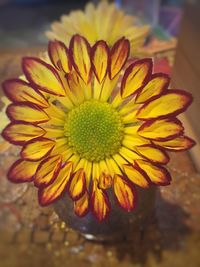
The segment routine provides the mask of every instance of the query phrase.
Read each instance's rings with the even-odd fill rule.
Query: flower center
[[[68,141],[68,145],[72,147],[75,153],[79,154],[81,158],[85,158],[91,161],[95,161],[97,162],[118,152],[124,135],[123,128],[123,124],[121,118],[119,114],[109,103],[101,102],[97,100],[90,100],[84,102],[84,103],[70,111],[67,115],[64,129],[65,135]]]

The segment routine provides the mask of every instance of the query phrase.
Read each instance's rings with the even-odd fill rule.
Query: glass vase
[[[145,189],[137,188],[138,194],[138,202],[137,207],[133,210],[135,211],[127,212],[121,209],[117,203],[114,195],[110,192],[108,192],[112,208],[109,216],[106,220],[102,222],[98,222],[91,212],[85,216],[80,218],[74,213],[73,206],[73,201],[69,198],[67,194],[55,203],[55,211],[58,215],[62,221],[66,222],[68,226],[77,231],[87,239],[91,240],[100,241],[112,241],[121,240],[132,232],[140,231],[142,229],[151,221],[153,215],[155,203],[156,189],[155,187],[150,187],[149,189]]]

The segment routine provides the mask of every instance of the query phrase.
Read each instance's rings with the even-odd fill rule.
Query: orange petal
[[[118,204],[124,209],[129,212],[135,208],[136,206],[136,201],[137,197],[135,187],[129,182],[119,175],[115,175],[114,180],[114,192],[117,199]]]
[[[163,164],[167,164],[169,161],[169,157],[164,150],[159,149],[153,145],[144,145],[142,146],[137,146],[136,151],[141,155],[151,161],[155,163]]]
[[[160,185],[169,185],[171,180],[171,178],[170,174],[164,167],[158,166],[147,161],[143,160],[136,160],[135,162],[138,164],[139,168],[145,172],[153,184]]]
[[[165,118],[169,116],[176,116],[186,110],[189,105],[191,104],[192,100],[192,96],[188,92],[181,90],[170,89],[163,93],[163,95],[155,97],[152,101],[146,102],[139,110],[137,114],[137,118],[139,119],[146,120],[157,118]]]
[[[138,130],[138,134],[143,137],[146,138],[158,141],[165,141],[173,138],[183,133],[184,127],[183,127],[181,122],[177,119],[164,119],[160,120],[155,120],[151,121],[151,120],[144,123],[141,126]]]
[[[136,103],[143,103],[148,100],[152,99],[153,96],[159,95],[167,89],[169,85],[170,81],[170,79],[168,75],[163,73],[155,73],[157,74],[153,74],[151,78],[141,91],[137,96],[136,99]]]
[[[62,195],[66,190],[68,181],[69,181],[72,170],[72,164],[71,162],[67,162],[62,168],[58,174],[58,175],[53,183],[48,186],[44,188],[39,188],[38,195],[40,205],[45,206],[50,204],[62,196]]]
[[[18,79],[12,79],[10,80],[6,80],[3,84],[3,88],[6,95],[11,101],[15,102],[19,102],[21,103],[26,102],[30,102],[37,105],[42,108],[46,108],[49,106],[48,102],[39,91],[37,91],[26,82],[22,80]]]
[[[121,94],[122,98],[125,98],[135,93],[145,85],[150,78],[151,77],[152,69],[152,59],[148,58],[146,59],[138,60],[130,65],[125,71],[124,75],[122,79],[121,86]]]
[[[97,219],[97,220],[101,222],[102,221],[107,218],[111,209],[110,207],[110,203],[107,195],[105,191],[101,189],[98,188],[95,181],[93,182],[93,186],[91,198],[91,209],[94,215]]]
[[[113,46],[110,52],[110,62],[109,75],[110,79],[112,79],[121,71],[125,64],[128,58],[130,51],[130,44],[128,40],[123,37],[124,38],[119,39]]]
[[[86,191],[82,197],[76,201],[74,203],[74,211],[77,216],[82,217],[84,216],[88,213],[89,209],[89,197],[87,191]]]
[[[109,49],[106,43],[106,42],[101,40],[101,41],[96,42],[91,51],[91,59],[93,70],[99,82],[100,83],[101,83],[105,76],[107,72],[108,67],[108,63]]]
[[[75,172],[70,182],[68,191],[70,196],[73,200],[77,200],[81,197],[82,197],[85,192],[86,188],[85,172],[82,168]]]
[[[55,145],[55,141],[45,138],[41,137],[39,138],[37,138],[26,143],[21,152],[21,156],[24,160],[25,159],[32,161],[36,161],[41,159],[48,155],[51,151]]]
[[[126,174],[128,179],[135,184],[143,188],[147,188],[149,187],[149,183],[147,175],[135,164],[136,165],[128,164],[127,165],[123,165],[124,171],[125,175]]]
[[[74,67],[77,72],[86,84],[88,83],[91,77],[91,70],[90,51],[90,46],[87,40],[83,37],[77,34],[73,36],[70,43],[70,52],[72,56],[73,64]]]
[[[69,73],[71,69],[71,63],[69,59],[69,53],[67,48],[64,43],[63,43],[59,41],[50,41],[49,43],[48,50],[49,56],[52,62],[57,69],[61,71],[63,70],[65,73]]]
[[[61,96],[65,96],[65,92],[62,83],[56,70],[50,65],[38,58],[30,57],[24,57],[22,63],[22,67],[27,79],[29,80],[31,84],[35,85],[42,91],[55,95]]]
[[[56,178],[61,167],[62,159],[60,155],[55,155],[57,156],[51,156],[46,159],[42,161],[38,167],[35,178],[34,183],[37,187],[43,186],[45,187],[52,183]]]
[[[29,182],[33,181],[37,168],[40,162],[32,162],[19,159],[12,165],[8,173],[8,180],[12,181],[10,182],[18,183]]]
[[[191,148],[195,145],[195,141],[190,138],[186,136],[180,136],[168,141],[156,142],[155,143],[160,146],[168,150],[177,151],[182,151],[187,150]]]
[[[26,122],[35,124],[40,123],[47,122],[49,119],[48,115],[42,110],[39,108],[33,105],[27,103],[25,104],[10,104],[7,109],[7,114],[10,119],[18,122]]]
[[[20,123],[15,124],[11,123],[3,130],[2,135],[5,139],[12,143],[17,145],[21,145],[30,140],[35,138],[43,136],[46,132],[45,130],[38,126],[30,124]]]
[[[107,189],[111,187],[112,185],[113,180],[112,182],[112,176],[108,174],[104,173],[101,173],[100,178],[99,176],[98,187],[102,189]]]

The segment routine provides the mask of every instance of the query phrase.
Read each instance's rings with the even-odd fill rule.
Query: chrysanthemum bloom
[[[7,114],[11,122],[3,131],[4,138],[14,144],[22,146],[21,158],[14,163],[8,174],[9,180],[16,183],[33,181],[38,190],[39,201],[40,205],[48,205],[58,199],[65,194],[69,194],[74,203],[74,211],[79,216],[83,216],[90,210],[100,222],[107,217],[111,209],[107,191],[113,192],[119,205],[128,212],[135,208],[137,197],[137,187],[147,188],[153,185],[168,185],[171,179],[168,171],[162,166],[170,160],[165,150],[179,151],[192,147],[194,143],[191,139],[183,135],[184,128],[176,116],[182,112],[190,105],[192,98],[190,94],[182,90],[168,89],[169,77],[162,73],[153,73],[153,64],[150,58],[139,60],[128,64],[129,49],[130,45],[128,39],[122,38],[109,49],[106,41],[98,41],[91,47],[88,41],[79,35],[74,35],[70,42],[69,49],[62,43],[57,41],[49,43],[49,63],[37,58],[29,57],[23,58],[22,67],[27,80],[14,79],[5,81],[3,87],[6,95],[12,102],[7,109]]]
[[[131,47],[131,54],[135,56],[139,56],[148,53],[142,48],[150,31],[150,25],[141,25],[137,17],[125,14],[122,9],[117,8],[115,4],[108,3],[107,1],[102,1],[96,6],[92,3],[88,3],[85,8],[84,12],[80,10],[73,11],[68,15],[63,15],[60,22],[56,22],[52,23],[51,31],[46,32],[47,37],[51,40],[58,40],[64,42],[68,46],[71,38],[74,33],[80,34],[86,38],[92,46],[96,41],[104,39],[110,47],[122,36],[124,36],[130,41]]]

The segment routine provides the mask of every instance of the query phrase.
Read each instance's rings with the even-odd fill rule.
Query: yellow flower
[[[131,55],[137,56],[145,53],[145,50],[142,48],[148,35],[149,35],[150,29],[149,25],[141,25],[136,17],[125,14],[122,10],[117,8],[114,4],[110,4],[106,1],[101,1],[96,8],[93,3],[88,3],[85,8],[84,12],[80,10],[73,11],[68,15],[63,15],[60,22],[56,22],[52,23],[52,30],[46,33],[47,37],[51,40],[58,40],[64,42],[68,46],[71,38],[74,33],[77,33],[83,36],[92,44],[101,39],[106,41],[109,46],[112,46],[121,36],[125,36],[130,42],[131,46]]]
[[[39,201],[41,205],[47,205],[55,201],[64,194],[68,193],[74,202],[75,213],[79,216],[85,215],[90,210],[100,222],[107,217],[111,209],[107,189],[112,188],[118,203],[125,210],[130,211],[135,208],[137,196],[136,187],[147,188],[152,185],[169,185],[171,178],[167,170],[162,166],[170,160],[165,150],[178,151],[192,147],[194,143],[191,139],[183,135],[183,126],[176,116],[182,112],[190,105],[192,98],[190,94],[182,90],[168,89],[169,77],[161,73],[152,73],[153,64],[151,58],[128,62],[130,44],[127,39],[121,37],[110,49],[105,41],[98,41],[92,47],[86,39],[79,35],[73,35],[68,48],[62,43],[57,41],[50,42],[48,51],[50,60],[46,61],[33,57],[24,57],[22,63],[23,71],[27,80],[13,79],[4,82],[3,87],[6,95],[12,102],[7,109],[7,114],[11,122],[3,131],[4,138],[14,144],[23,146],[20,154],[21,158],[14,163],[8,174],[9,180],[17,183],[33,181],[38,190]]]

